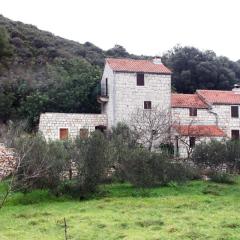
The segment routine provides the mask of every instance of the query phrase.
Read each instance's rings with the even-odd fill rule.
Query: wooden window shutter
[[[196,147],[195,146],[196,138],[194,137],[190,137],[189,140],[189,144],[190,148]]]
[[[233,130],[231,131],[232,139],[233,140],[239,140],[240,138],[239,134],[239,130]]]
[[[144,86],[144,73],[137,73],[137,86]]]
[[[144,109],[151,109],[151,101],[144,101]]]
[[[238,106],[231,106],[231,117],[236,118],[240,117],[239,116],[239,110]]]
[[[59,132],[60,130],[60,140],[67,140],[68,138],[68,129],[66,128],[60,128]]]
[[[189,115],[192,116],[197,116],[197,108],[189,108]]]
[[[89,134],[89,130],[85,128],[81,128],[80,131],[80,139],[87,139]]]

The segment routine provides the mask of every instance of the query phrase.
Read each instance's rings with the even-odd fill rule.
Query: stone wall
[[[51,139],[52,140],[56,140],[60,139],[60,129],[63,128],[67,128],[69,133],[69,138],[73,138],[77,137],[80,133],[80,128],[88,129],[89,132],[95,131],[95,127],[100,125],[107,126],[107,116],[104,114],[82,114],[60,113],[45,113],[40,116],[39,130],[44,136],[47,140]]]
[[[231,105],[213,105],[212,107],[214,112],[217,113],[218,119],[218,126],[226,133],[229,138],[231,138],[231,130],[239,130],[240,132],[240,118],[232,118],[231,115]]]
[[[10,149],[5,148],[3,145],[0,145],[0,181],[5,177],[6,177],[12,173],[12,172],[15,168],[16,164],[16,160],[14,156],[13,151]]]
[[[207,109],[198,109],[197,112],[197,116],[189,116],[189,108],[172,108],[172,120],[173,124],[190,125],[188,124],[195,125],[216,125],[216,116]]]
[[[136,82],[137,74],[135,73],[116,73],[115,82],[116,87],[115,96],[115,113],[114,124],[117,124],[117,122],[129,122],[132,114],[136,112],[137,109],[144,109],[144,101],[151,101],[152,108],[156,107],[160,109],[166,110],[170,110],[171,100],[171,75],[153,74],[144,73],[144,86],[137,86]]]

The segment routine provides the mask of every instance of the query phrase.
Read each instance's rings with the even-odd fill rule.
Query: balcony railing
[[[108,97],[109,99],[108,93],[108,89],[106,84],[105,88],[102,88],[100,83],[98,86],[98,94],[97,101],[100,103],[104,103],[108,102]]]

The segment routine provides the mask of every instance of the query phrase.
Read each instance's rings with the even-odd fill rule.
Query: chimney
[[[234,88],[232,90],[234,93],[239,94],[240,94],[240,84],[234,84]]]
[[[159,56],[155,56],[153,59],[153,63],[156,64],[162,64],[161,59],[161,57]]]

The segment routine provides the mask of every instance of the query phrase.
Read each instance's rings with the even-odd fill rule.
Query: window
[[[137,73],[137,86],[144,86],[144,74],[142,73]]]
[[[105,91],[105,95],[108,96],[108,78],[106,78],[105,81],[105,87],[106,87]]]
[[[189,108],[189,116],[197,116],[197,108]]]
[[[195,147],[195,143],[196,139],[195,137],[189,137],[189,144],[190,148],[191,148]]]
[[[144,101],[144,109],[151,109],[151,101]]]
[[[59,131],[60,140],[67,140],[68,138],[68,129],[66,128],[60,128]]]
[[[238,106],[231,106],[231,117],[234,118],[238,118],[239,116],[239,111]]]
[[[232,139],[233,140],[239,140],[240,139],[239,136],[239,130],[233,130],[231,131]]]
[[[81,128],[80,131],[80,139],[87,139],[89,134],[89,133],[88,129],[84,128]]]

